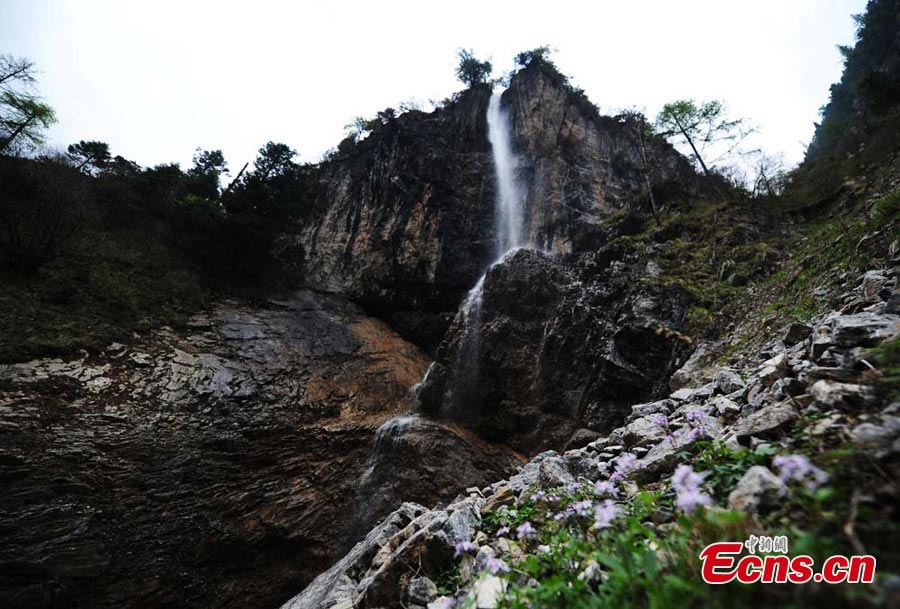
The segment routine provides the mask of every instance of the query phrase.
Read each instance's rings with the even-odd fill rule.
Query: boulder
[[[874,388],[870,386],[850,383],[844,383],[823,379],[814,383],[809,390],[816,404],[827,409],[834,409],[851,412],[861,409],[877,402],[878,398]]]
[[[746,384],[738,373],[730,369],[722,369],[717,372],[714,382],[715,389],[720,393],[728,395],[746,388]]]
[[[775,507],[788,492],[787,486],[774,474],[767,468],[763,466],[753,466],[744,474],[728,497],[728,508],[755,514],[762,508]]]
[[[811,326],[801,323],[795,322],[790,325],[786,331],[782,339],[785,345],[792,346],[806,339],[811,335],[813,330]]]
[[[837,316],[832,322],[832,336],[835,344],[844,348],[861,347],[872,347],[885,340],[890,339],[900,334],[900,316],[889,314],[880,315],[872,312],[863,312],[858,314]]]
[[[436,585],[427,577],[418,577],[411,580],[407,588],[407,598],[411,603],[419,605],[426,605],[431,602],[437,597],[438,593]]]
[[[792,406],[785,404],[777,404],[770,406],[764,407],[744,418],[737,421],[733,427],[732,431],[734,435],[741,444],[748,445],[751,437],[770,438],[782,435],[786,428],[799,418],[797,411]]]

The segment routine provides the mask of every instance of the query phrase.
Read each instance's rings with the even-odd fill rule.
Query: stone
[[[473,583],[470,596],[473,600],[473,606],[477,609],[493,609],[497,607],[499,601],[506,589],[506,582],[497,576],[485,573]]]
[[[495,511],[503,506],[511,506],[515,504],[516,500],[516,494],[510,486],[504,485],[498,488],[493,494],[488,497],[482,509],[483,513],[489,513]]]
[[[712,345],[704,342],[699,345],[683,365],[673,373],[669,381],[669,385],[672,390],[677,390],[689,386],[695,386],[709,381],[713,379],[715,372],[713,368],[709,365],[709,360],[712,359],[713,351]]]
[[[790,325],[783,336],[782,340],[786,345],[791,346],[800,343],[809,337],[812,333],[813,329],[808,325],[795,322]]]
[[[741,409],[739,405],[732,400],[725,396],[716,396],[710,403],[718,415],[728,420],[735,418],[740,412]]]
[[[793,407],[786,404],[778,404],[764,407],[735,423],[732,431],[740,443],[747,445],[751,436],[756,436],[764,438],[776,437],[782,434],[784,430],[800,417]]]
[[[824,436],[832,433],[841,427],[846,421],[846,417],[840,413],[831,413],[816,421],[806,428],[806,433],[811,436],[816,437]]]
[[[411,580],[407,588],[407,597],[410,602],[420,605],[426,605],[431,602],[436,598],[438,593],[436,585],[427,577],[418,577]]]
[[[818,406],[828,409],[835,409],[847,412],[855,411],[877,402],[877,394],[871,386],[848,383],[844,383],[823,379],[812,384],[809,392]]]
[[[882,415],[869,422],[862,423],[853,428],[850,432],[851,439],[856,445],[876,453],[879,457],[896,452],[900,445],[896,442],[900,436],[900,417],[887,415]]]
[[[745,389],[746,384],[738,373],[729,369],[722,369],[717,372],[714,382],[715,387],[718,392],[724,394],[730,394]]]
[[[776,399],[782,399],[786,397],[795,397],[804,393],[806,390],[807,384],[796,378],[783,378],[775,382],[772,387],[772,393]]]
[[[848,348],[860,346],[865,347],[873,347],[884,340],[888,340],[900,334],[900,316],[891,314],[881,315],[869,312],[864,312],[851,315],[844,315],[836,317],[832,322],[832,334],[835,344],[841,347]]]
[[[864,299],[871,301],[880,299],[879,294],[888,282],[888,278],[879,270],[870,270],[863,275],[860,279],[860,290]]]
[[[659,425],[653,422],[652,417],[642,417],[628,424],[624,429],[623,438],[626,444],[630,448],[636,446],[644,446],[655,443],[664,438],[666,434],[666,430]]]
[[[543,460],[540,465],[538,476],[538,485],[543,489],[549,489],[574,483],[575,479],[568,470],[565,462],[562,458],[555,456]]]
[[[761,382],[763,387],[769,387],[777,380],[785,377],[789,370],[788,357],[784,354],[779,354],[765,361],[759,368],[756,376]]]
[[[777,506],[780,501],[788,492],[787,486],[774,474],[766,467],[757,465],[749,468],[739,481],[728,497],[728,508],[754,514],[762,508],[769,508]]]

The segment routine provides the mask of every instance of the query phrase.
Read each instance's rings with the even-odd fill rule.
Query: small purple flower
[[[672,486],[676,493],[676,505],[680,511],[687,514],[691,514],[701,505],[710,505],[713,499],[707,494],[702,491],[700,487],[703,482],[703,475],[695,472],[691,466],[682,464],[677,467],[672,477]]]
[[[704,427],[701,424],[700,426],[694,427],[689,431],[688,438],[692,441],[697,441],[702,439],[708,435]]]
[[[548,496],[548,501],[554,503],[560,501],[560,497],[559,495],[554,493],[554,494]]]
[[[807,488],[811,491],[815,490],[828,480],[828,474],[812,464],[810,460],[804,455],[795,454],[793,455],[780,455],[773,458],[773,465],[779,469],[779,478],[786,483],[793,481],[803,482]]]
[[[582,500],[571,505],[570,508],[572,514],[580,516],[589,516],[594,506],[593,502],[589,500]]]
[[[559,521],[561,521],[565,519],[568,515],[564,512],[558,512],[553,516],[554,520]]]
[[[612,522],[619,514],[619,510],[615,503],[612,500],[608,499],[596,506],[594,511],[595,521],[595,526],[599,528],[608,528]]]
[[[614,498],[618,496],[619,490],[613,482],[608,480],[606,481],[597,481],[594,486],[595,493],[601,496],[606,496]]]
[[[619,473],[622,477],[626,476],[637,468],[638,457],[631,453],[624,453],[615,460],[615,469],[614,473]]]
[[[504,561],[494,556],[487,556],[484,560],[484,568],[488,569],[493,575],[497,575],[499,573],[505,573],[511,571]]]
[[[540,501],[544,498],[546,494],[544,490],[539,490],[532,495],[532,499],[536,501]]]
[[[700,506],[709,506],[712,502],[712,498],[705,493],[699,490],[690,489],[681,493],[677,493],[676,498],[676,505],[680,511],[686,514],[691,514]]]
[[[664,414],[655,414],[651,419],[651,423],[658,426],[662,427],[666,427],[668,424],[668,417]]]
[[[691,423],[699,422],[702,421],[702,410],[694,410],[686,413],[686,420]]]
[[[496,533],[498,537],[502,537],[508,535],[510,532],[510,528],[507,526],[503,526],[498,529]]]
[[[530,522],[526,521],[517,527],[516,530],[518,539],[524,539],[536,536],[537,532],[531,524]]]
[[[470,541],[461,541],[456,543],[454,547],[454,558],[460,557],[459,556],[464,553],[476,551],[476,546]]]

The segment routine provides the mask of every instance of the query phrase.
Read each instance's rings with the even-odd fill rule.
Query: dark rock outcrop
[[[562,258],[530,250],[518,250],[493,267],[485,277],[478,327],[470,327],[464,314],[458,315],[419,393],[422,410],[432,415],[461,423],[490,441],[503,442],[525,453],[561,447],[579,427],[605,432],[622,423],[633,404],[662,392],[684,346],[682,337],[671,329],[679,327],[684,311],[680,295],[633,274],[620,263],[598,268],[583,259],[573,266]],[[478,342],[474,349],[469,342],[473,332]]]
[[[503,446],[488,444],[464,428],[439,422],[415,415],[394,418],[383,425],[378,431],[366,471],[361,479],[359,492],[361,508],[360,522],[365,529],[394,509],[402,500],[432,505],[438,501],[447,501],[469,486],[484,486],[508,476],[522,464],[522,459]]]
[[[42,360],[0,368],[0,607],[271,607],[288,598],[350,547],[358,509],[357,488],[378,425],[402,411],[409,387],[423,375],[428,360],[420,350],[400,338],[385,325],[334,299],[306,293],[259,309],[230,302],[191,320],[186,331],[161,330],[78,361]]]

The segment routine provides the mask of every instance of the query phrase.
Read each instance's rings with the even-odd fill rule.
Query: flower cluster
[[[470,541],[461,541],[456,543],[454,547],[454,558],[458,558],[462,554],[475,551],[477,549],[474,543]]]
[[[518,539],[524,539],[534,537],[536,536],[537,532],[529,521],[524,522],[516,528],[516,531]]]
[[[676,505],[680,511],[687,514],[691,514],[700,506],[706,506],[712,504],[712,498],[700,489],[703,479],[703,475],[695,472],[691,466],[682,464],[677,467],[672,477],[672,487],[675,491],[676,495]]]
[[[613,501],[608,499],[596,506],[594,510],[595,524],[596,528],[606,528],[610,526],[612,521],[619,515],[619,509]]]
[[[780,455],[773,458],[773,465],[779,469],[779,478],[786,483],[793,481],[801,482],[811,491],[815,490],[828,481],[828,474],[822,470],[813,465],[809,459],[803,455],[795,454],[793,455]]]
[[[594,486],[594,492],[601,497],[605,496],[607,497],[616,498],[619,494],[619,490],[614,483],[607,480],[598,480]]]
[[[616,483],[620,482],[626,478],[630,473],[638,468],[638,458],[632,453],[625,453],[616,458],[613,474],[608,478],[611,482]]]
[[[482,567],[490,571],[492,575],[497,575],[499,573],[506,573],[511,570],[503,560],[492,555],[486,555],[483,561]]]

